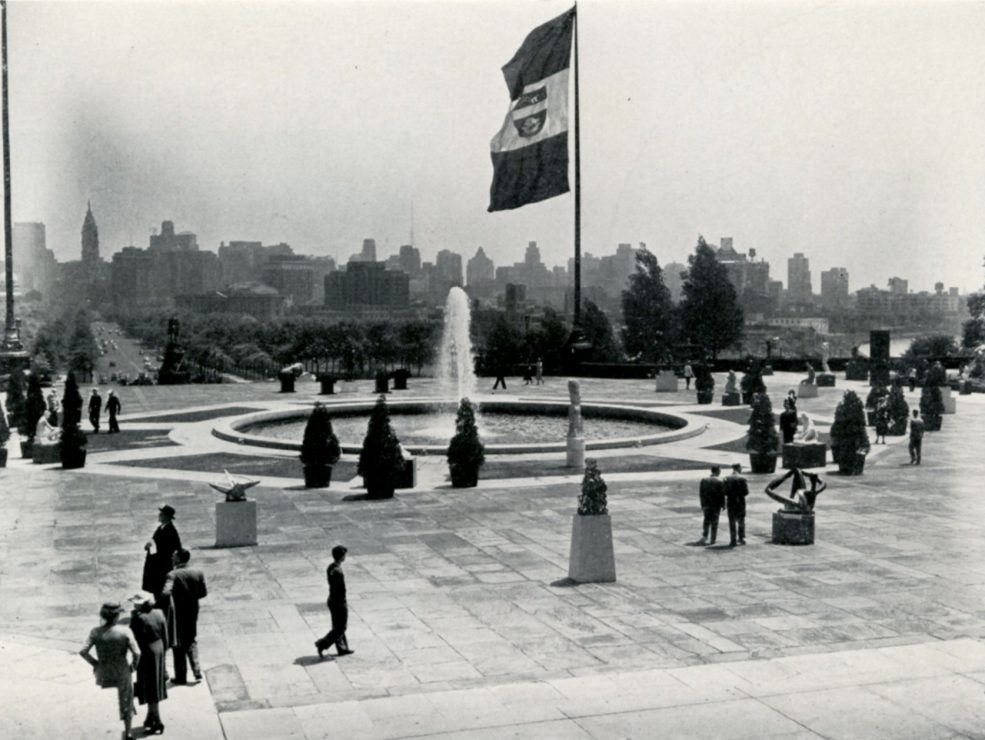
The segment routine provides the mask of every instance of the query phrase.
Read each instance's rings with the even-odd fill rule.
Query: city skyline
[[[240,238],[291,244],[297,252],[347,259],[364,237],[374,237],[383,257],[412,241],[431,262],[442,248],[470,257],[480,245],[498,266],[515,261],[528,241],[537,241],[547,265],[565,265],[571,253],[571,197],[565,196],[515,212],[488,215],[489,141],[501,121],[508,97],[499,70],[532,27],[569,7],[568,3],[273,4],[25,3],[10,8],[14,220],[45,222],[49,246],[62,261],[76,258],[82,205],[91,198],[99,222],[104,256],[145,241],[151,225],[168,219],[197,233],[205,249]],[[815,278],[832,267],[847,267],[854,290],[899,275],[920,291],[940,281],[966,292],[979,288],[984,214],[973,207],[985,197],[985,146],[975,134],[985,108],[979,77],[985,52],[972,42],[985,10],[977,6],[901,6],[789,3],[737,6],[590,2],[580,4],[584,251],[605,255],[618,244],[645,242],[663,264],[685,261],[701,232],[711,244],[731,234],[742,252],[754,247],[786,284],[783,262],[795,251],[808,255]]]

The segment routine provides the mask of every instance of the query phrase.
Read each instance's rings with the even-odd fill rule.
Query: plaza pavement
[[[177,508],[179,532],[210,582],[199,629],[206,683],[174,689],[162,708],[168,736],[183,738],[459,737],[916,738],[985,737],[985,593],[981,443],[985,422],[985,396],[962,397],[941,432],[927,435],[924,465],[908,466],[904,439],[873,448],[863,478],[828,477],[830,488],[819,498],[817,543],[810,548],[779,547],[769,543],[772,502],[760,492],[767,479],[751,475],[746,548],[698,548],[697,470],[607,474],[619,581],[573,587],[564,582],[579,476],[483,481],[474,491],[448,488],[441,459],[424,460],[419,487],[385,503],[359,498],[356,482],[311,492],[296,478],[267,478],[253,491],[260,507],[260,545],[251,548],[213,549],[215,494],[204,484],[214,473],[119,464],[237,449],[210,436],[210,421],[167,422],[167,414],[203,408],[266,408],[313,399],[313,385],[302,384],[296,397],[278,396],[271,383],[177,388],[123,387],[124,427],[166,431],[172,444],[93,453],[83,472],[27,464],[15,455],[0,476],[0,737],[119,737],[112,692],[97,691],[87,667],[75,654],[104,599],[122,599],[139,585],[143,545],[154,528],[156,507],[166,500]],[[347,543],[352,657],[318,661],[311,643],[329,627],[323,571],[334,543]],[[706,463],[746,459],[746,455],[706,448],[742,436],[742,426],[706,416],[709,430],[696,439],[637,452]],[[655,395],[649,382],[586,380],[582,398],[670,404],[692,411],[693,394]],[[839,377],[839,386],[801,404],[816,419],[827,422],[847,385]],[[509,397],[561,397],[565,384],[552,378],[544,388],[511,386]],[[776,399],[795,377],[767,379]],[[369,395],[365,384],[342,393],[343,398]],[[431,384],[412,380],[412,392],[428,394]]]

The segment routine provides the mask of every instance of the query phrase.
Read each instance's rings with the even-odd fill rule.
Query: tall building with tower
[[[790,303],[811,303],[813,296],[812,281],[809,260],[803,253],[795,253],[788,261],[788,272],[787,295]]]
[[[84,265],[94,265],[100,261],[98,228],[91,207],[91,201],[87,205],[87,210],[82,227],[81,238],[81,243],[82,247],[81,258]]]

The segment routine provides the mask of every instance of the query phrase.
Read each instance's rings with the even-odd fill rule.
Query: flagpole
[[[577,2],[575,2],[574,25],[574,174],[575,180],[574,203],[574,296],[573,329],[577,330],[580,326],[581,310],[581,197],[580,174],[580,136],[579,91],[578,43],[578,27]]]

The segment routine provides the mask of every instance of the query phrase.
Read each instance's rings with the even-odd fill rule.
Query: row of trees
[[[715,358],[719,352],[737,343],[742,337],[744,318],[735,289],[729,279],[725,268],[718,260],[713,250],[700,235],[695,251],[688,259],[688,270],[684,273],[683,296],[679,304],[674,304],[655,255],[644,248],[637,253],[636,272],[630,277],[629,286],[622,296],[624,326],[622,333],[623,344],[628,355],[649,363],[668,364],[680,353],[680,347],[696,347],[702,356]]]
[[[57,318],[42,325],[35,335],[32,350],[32,372],[42,376],[61,369],[76,373],[79,377],[88,378],[93,373],[99,353],[99,349],[91,327],[92,317],[88,310],[69,311]]]

